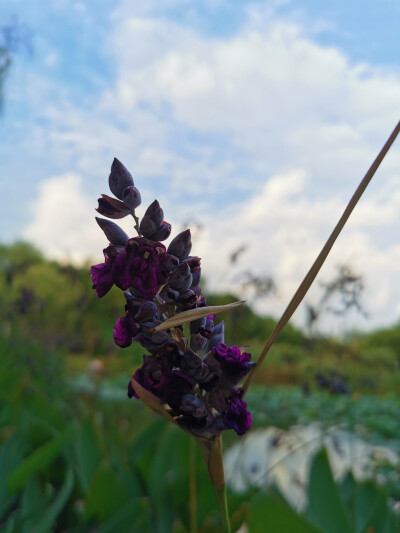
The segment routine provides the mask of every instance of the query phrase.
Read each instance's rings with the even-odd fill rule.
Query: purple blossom
[[[138,332],[138,329],[135,323],[131,314],[127,313],[124,317],[122,317],[116,322],[113,333],[114,340],[117,345],[123,348],[132,345],[133,336],[134,338]]]
[[[228,410],[225,414],[223,419],[226,426],[235,430],[238,435],[242,435],[246,433],[250,428],[252,423],[252,419],[251,414],[247,409],[247,403],[240,398],[241,389],[236,389],[234,393],[227,401]]]
[[[110,246],[103,251],[105,258],[105,262],[91,267],[91,275],[93,283],[93,287],[96,291],[97,297],[101,298],[110,291],[114,283],[113,276],[113,266],[117,252],[114,247]]]
[[[251,353],[242,352],[238,347],[234,346],[229,347],[222,343],[220,343],[212,348],[212,353],[215,360],[219,363],[221,370],[221,374],[220,381],[222,386],[232,386],[237,384],[250,370],[255,365],[251,361]]]
[[[154,298],[165,279],[163,271],[166,253],[164,245],[158,242],[154,243],[143,238],[137,237],[129,240],[126,244],[124,253],[117,255],[113,268],[114,283],[123,290],[125,290],[131,287],[137,290],[143,298],[148,299]]]
[[[162,376],[161,368],[159,363],[157,359],[154,355],[143,355],[143,362],[142,366],[137,369],[132,377],[136,381],[143,387],[148,390],[154,393],[155,386],[159,384]],[[128,385],[128,397],[138,397],[134,390],[130,381]]]

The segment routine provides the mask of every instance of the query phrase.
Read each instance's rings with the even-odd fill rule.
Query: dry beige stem
[[[243,388],[243,396],[245,395],[250,385],[258,371],[269,350],[275,341],[277,337],[289,320],[303,299],[326,259],[333,245],[347,221],[350,215],[375,173],[400,131],[400,123],[399,121],[389,138],[360,183],[337,224],[320,253],[299,287],[267,341],[255,365],[245,381]]]

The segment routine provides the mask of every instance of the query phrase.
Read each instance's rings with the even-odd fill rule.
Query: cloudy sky
[[[0,242],[28,239],[51,257],[69,261],[102,260],[102,248],[108,244],[93,219],[99,193],[108,193],[107,178],[114,155],[130,169],[141,192],[144,208],[157,197],[176,233],[188,222],[195,227],[193,253],[202,257],[204,275],[211,289],[236,289],[245,272],[258,276],[272,276],[278,286],[275,296],[256,301],[258,309],[279,316],[325,241],[353,192],[400,117],[400,3],[396,1],[316,1],[164,0],[144,1],[0,0],[0,24],[18,20],[30,42],[16,57],[5,88],[5,103],[0,122]],[[366,329],[395,323],[400,316],[400,144],[397,140],[349,222],[306,300],[314,304],[321,295],[321,283],[331,280],[340,265],[347,265],[364,278],[365,289],[362,300],[369,314],[367,319],[352,313],[344,320],[326,319],[326,327],[338,332],[354,327]],[[243,244],[246,248],[236,265],[229,265],[229,254]],[[304,314],[299,310],[294,322],[304,324]],[[133,227],[123,227],[133,235]]]

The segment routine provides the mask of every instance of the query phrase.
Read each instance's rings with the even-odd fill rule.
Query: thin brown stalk
[[[267,340],[265,345],[255,365],[245,381],[243,388],[243,396],[246,394],[251,383],[259,371],[264,360],[268,352],[278,336],[293,314],[303,299],[326,259],[333,245],[347,221],[354,208],[374,175],[400,131],[400,121],[399,121],[389,138],[367,172],[355,192],[334,229],[311,268],[301,283],[276,326]]]

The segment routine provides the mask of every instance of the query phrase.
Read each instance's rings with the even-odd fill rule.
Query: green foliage
[[[124,300],[119,291],[111,291],[106,297],[108,305],[100,305],[91,287],[88,267],[76,268],[47,261],[29,245],[20,243],[9,247],[0,246],[0,292],[2,300],[0,328],[0,526],[2,530],[16,533],[54,531],[97,531],[103,533],[118,531],[184,533],[196,524],[198,533],[218,532],[220,524],[215,498],[199,451],[191,452],[189,436],[151,413],[138,401],[126,398],[126,384],[143,352],[141,347],[124,350],[117,349],[112,341],[113,324],[123,312]],[[298,515],[277,493],[254,492],[243,494],[228,493],[233,531],[246,522],[250,531],[292,531],[333,532],[332,522],[342,531],[367,532],[368,528],[389,533],[396,531],[396,519],[387,504],[387,494],[400,495],[400,487],[388,485],[383,489],[369,482],[361,484],[348,477],[338,486],[333,481],[324,454],[315,459],[311,473],[309,516]],[[264,387],[250,391],[247,399],[256,426],[276,425],[280,427],[322,419],[328,424],[363,424],[371,439],[400,439],[398,416],[400,408],[398,397],[346,396],[335,397],[313,391],[310,396],[304,396],[299,389],[270,389]],[[351,350],[336,343],[317,344],[311,352],[300,331],[287,327],[265,365],[266,373],[295,384],[311,370],[350,360]],[[255,354],[275,324],[272,319],[257,316],[246,306],[225,317],[229,343],[250,344]],[[365,345],[356,355],[370,374],[379,368],[395,379],[390,342],[378,357],[373,356],[376,345]],[[101,355],[105,364],[105,376],[98,378],[87,376],[86,369],[91,357]],[[227,303],[235,297],[210,297],[209,304]],[[225,444],[236,440],[236,436],[226,434]],[[335,521],[329,516],[335,510]]]

